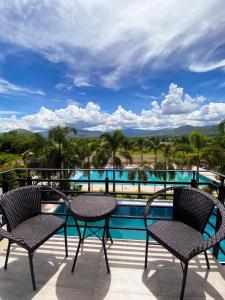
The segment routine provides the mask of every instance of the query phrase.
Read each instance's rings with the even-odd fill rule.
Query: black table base
[[[98,228],[96,231],[92,230],[92,228],[88,227],[88,223],[86,220],[85,223],[83,234],[81,234],[81,231],[76,218],[74,218],[75,223],[77,228],[79,239],[79,240],[72,268],[71,272],[75,272],[74,271],[77,260],[81,244],[83,244],[84,240],[89,237],[94,235],[100,240],[101,240],[103,248],[106,264],[107,272],[110,273],[110,271],[107,254],[105,243],[105,239],[110,239],[112,245],[113,241],[111,235],[109,231],[109,219],[108,216],[105,220],[104,225],[102,228]],[[102,230],[103,228],[103,232],[102,237],[100,237],[96,234],[101,230]],[[88,228],[91,233],[92,234],[86,235],[86,231]]]

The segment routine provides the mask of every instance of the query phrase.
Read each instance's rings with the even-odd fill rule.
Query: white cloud
[[[152,100],[156,100],[160,98],[153,95],[149,95],[140,93],[136,93],[136,95],[135,96],[139,98],[147,99]]]
[[[206,72],[210,71],[223,67],[225,67],[225,59],[222,60],[214,63],[198,64],[191,64],[189,67],[190,70],[196,72]]]
[[[92,79],[102,85],[109,88],[118,89],[131,74],[140,77],[140,70],[145,66],[148,70],[165,69],[174,65],[189,69],[196,72],[203,72],[224,66],[224,57],[220,57],[225,43],[224,2],[223,0],[213,0],[209,1],[199,0],[180,1],[176,0],[145,0],[141,1],[131,0],[120,1],[82,0],[43,0],[37,1],[28,0],[24,1],[0,1],[0,41],[16,46],[34,51],[40,54],[53,62],[63,62],[69,65],[72,74],[89,74],[91,80],[75,80],[75,85],[84,86],[92,83]]]
[[[46,94],[41,90],[35,90],[30,88],[24,87],[11,83],[6,80],[2,78],[0,78],[0,94],[10,94],[8,95],[15,94],[23,94],[21,95],[27,94],[31,94],[44,96]]]
[[[24,114],[24,111],[23,113],[18,111],[3,110],[0,110],[0,116],[11,115],[17,115]]]
[[[211,103],[204,104],[205,98],[202,96],[197,96],[193,98],[187,94],[184,94],[183,88],[171,83],[169,87],[168,95],[167,93],[161,103],[154,100],[151,104],[148,110],[143,109],[140,114],[135,113],[131,110],[127,110],[120,106],[111,114],[104,112],[98,104],[92,102],[88,102],[85,107],[80,107],[78,103],[71,99],[67,107],[55,110],[51,110],[43,106],[36,114],[26,115],[20,118],[16,117],[16,115],[0,117],[0,125],[1,131],[6,131],[18,128],[22,128],[34,131],[44,130],[56,125],[60,125],[69,124],[74,126],[79,129],[100,130],[104,131],[119,128],[123,129],[128,128],[150,129],[151,130],[163,128],[176,127],[184,125],[194,125],[202,126],[210,124],[216,124],[225,118],[225,103]]]
[[[66,84],[65,84],[61,82],[59,84],[58,82],[55,86],[56,89],[61,90],[65,88],[66,88]]]
[[[73,79],[75,80],[73,81],[75,86],[80,87],[88,87],[93,85],[89,82],[89,79],[85,76],[77,76]]]
[[[169,92],[165,97],[165,98],[162,102],[161,106],[161,110],[162,114],[168,115],[173,114],[187,114],[198,108],[199,108],[199,103],[202,103],[205,99],[206,98],[202,96],[198,96],[195,98],[193,98],[187,94],[183,94],[183,88],[178,87],[176,84],[171,83],[169,87]]]

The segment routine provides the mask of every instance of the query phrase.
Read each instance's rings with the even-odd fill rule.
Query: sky
[[[218,123],[225,118],[225,25],[224,0],[150,0],[113,0],[0,0],[0,132],[21,128],[33,131],[42,131],[56,125],[69,125],[81,129],[108,131],[118,128],[123,129],[131,128],[155,130],[163,128],[171,128],[187,125],[204,126]]]

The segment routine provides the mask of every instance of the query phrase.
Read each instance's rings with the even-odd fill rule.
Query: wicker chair
[[[183,278],[180,296],[180,299],[183,299],[189,262],[193,257],[203,252],[204,252],[208,270],[210,267],[206,251],[218,243],[225,238],[225,209],[223,205],[209,194],[201,190],[189,187],[176,187],[174,188],[167,188],[160,191],[151,196],[146,205],[144,211],[144,217],[146,233],[145,269],[147,266],[149,237],[151,237],[179,259],[183,270]],[[173,203],[173,215],[172,220],[164,221],[158,221],[148,227],[147,221],[149,209],[154,199],[158,196],[164,194],[170,190],[174,190]],[[217,232],[212,236],[206,240],[203,239],[203,234],[209,218],[212,212],[216,206],[222,221]]]
[[[66,221],[58,217],[53,215],[41,214],[41,201],[42,191],[52,191],[56,193],[66,201],[67,199],[65,195],[57,190],[47,186],[31,186],[26,186],[12,190],[2,195],[0,199],[0,207],[7,226],[7,231],[0,227],[0,237],[8,239],[8,245],[4,268],[6,271],[11,244],[15,243],[28,251],[29,260],[33,290],[37,289],[36,287],[33,264],[33,255],[35,250],[56,233],[61,229],[64,229],[65,245],[65,250],[66,258],[68,255],[67,244]]]

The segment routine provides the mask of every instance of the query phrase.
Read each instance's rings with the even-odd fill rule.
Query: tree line
[[[79,137],[75,128],[68,126],[55,126],[50,129],[47,138],[37,133],[32,133],[24,135],[19,134],[16,130],[2,134],[0,137],[0,160],[1,170],[17,167],[54,168],[76,168],[87,169],[92,168],[101,169],[108,165],[115,169],[120,169],[129,164],[136,164],[136,167],[140,167],[159,170],[166,169],[189,169],[194,166],[198,169],[203,166],[207,168],[216,170],[225,174],[225,120],[218,125],[218,132],[216,136],[210,137],[197,131],[193,131],[187,136],[176,137],[172,138],[146,137],[134,137],[130,138],[124,135],[121,130],[116,130],[112,132],[103,133],[100,137]]]

